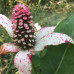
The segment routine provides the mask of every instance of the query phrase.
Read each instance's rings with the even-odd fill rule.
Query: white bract
[[[34,24],[37,30],[40,30],[41,28],[41,26],[37,23]]]

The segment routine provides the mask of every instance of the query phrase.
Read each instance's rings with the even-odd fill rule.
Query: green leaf
[[[32,57],[32,61],[33,65],[32,74],[74,74],[74,45],[73,45],[69,43],[65,43],[67,44],[63,44],[55,46],[47,46],[47,50],[46,55],[42,56],[42,52],[46,51],[45,50],[41,52],[37,52],[35,56],[34,54]],[[55,32],[64,33],[68,35],[74,39],[74,13],[72,13],[72,14],[60,23],[58,25],[55,30]]]
[[[60,44],[62,45],[57,46],[59,45],[55,46],[48,46],[47,49],[48,49],[46,55],[40,58],[41,57],[34,55],[33,57],[32,55],[32,60],[34,68],[34,71],[36,71],[36,74],[74,74],[74,45],[70,44]],[[32,74],[34,74],[33,72]]]
[[[58,24],[55,30],[55,32],[64,33],[66,34],[73,38],[74,41],[74,11],[72,14],[60,23]],[[71,35],[72,35],[73,36],[71,36]]]

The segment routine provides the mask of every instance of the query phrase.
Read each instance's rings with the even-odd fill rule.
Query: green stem
[[[9,54],[11,55],[10,63],[6,72],[6,74],[8,74],[8,71],[11,65],[13,58],[13,54]]]
[[[2,65],[1,56],[0,54],[0,64],[1,66],[0,66],[2,70]]]

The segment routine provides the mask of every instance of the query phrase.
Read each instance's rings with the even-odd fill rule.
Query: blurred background
[[[12,10],[15,5],[18,4],[22,3],[26,5],[26,7],[27,5],[31,13],[34,17],[34,22],[36,23],[37,22],[42,26],[54,25],[59,21],[63,19],[72,12],[73,12],[74,8],[74,0],[0,0],[0,13],[4,14],[10,18],[11,16]]]
[[[40,23],[38,24],[42,26],[40,27],[53,26],[57,24],[73,12],[74,12],[74,0],[0,0],[0,14],[4,14],[5,15],[10,19],[11,17],[13,8],[15,5],[23,3],[24,4],[28,7],[31,13],[31,15],[33,15],[34,24],[35,23]],[[18,72],[16,68],[15,69],[13,62],[14,64],[13,59],[14,61],[14,56],[16,53],[12,54],[4,55],[0,55],[0,74],[18,74]],[[6,43],[9,42],[13,42],[13,41],[9,36],[5,30],[0,26],[0,45],[1,45],[6,42]]]

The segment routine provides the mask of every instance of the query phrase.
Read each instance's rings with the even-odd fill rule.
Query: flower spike
[[[14,7],[11,19],[12,23],[16,25],[16,28],[14,32],[14,38],[13,38],[17,46],[19,46],[23,49],[28,49],[33,48],[33,47],[35,44],[35,35],[33,29],[34,31],[33,25],[29,24],[32,23],[32,18],[31,17],[33,16],[31,16],[29,11],[27,7],[25,5],[21,4],[20,4],[18,5],[17,5]],[[33,37],[30,37],[31,36]],[[32,40],[33,40],[33,41],[32,42]]]

